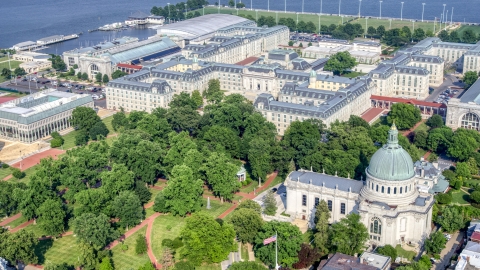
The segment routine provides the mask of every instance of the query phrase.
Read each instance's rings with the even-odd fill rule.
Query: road
[[[437,270],[444,270],[449,267],[450,263],[450,260],[455,253],[461,246],[463,242],[464,232],[457,232],[453,234],[450,240],[446,243],[446,246],[442,251],[440,255],[440,259],[438,263],[435,263],[434,267],[431,267]]]
[[[437,100],[438,96],[448,88],[452,86],[459,87],[464,87],[463,83],[460,83],[458,78],[453,74],[449,74],[444,76],[444,80],[443,84],[438,87],[433,87],[434,90],[431,95],[430,95],[424,100],[427,101],[432,102],[436,100]],[[456,96],[460,95],[462,92],[461,90]]]
[[[38,77],[38,82],[30,81],[23,81],[20,79],[9,81],[4,82],[0,84],[0,87],[18,90],[20,92],[31,93],[35,93],[44,89],[41,89],[45,87],[51,88],[55,88],[60,91],[66,91],[69,89],[65,87],[59,87],[55,86],[50,83],[46,83],[42,84],[42,82],[51,81],[50,79]],[[94,106],[99,107],[106,108],[106,102],[105,98],[100,100],[94,100]],[[90,91],[84,90],[75,90],[73,87],[72,89],[71,89],[73,93],[84,93],[97,94],[97,95],[101,94],[101,90],[95,93]],[[86,87],[84,88],[93,87],[99,87],[92,84],[83,84],[75,82],[71,82],[72,85],[81,85]],[[66,81],[61,81],[62,82],[68,82]]]

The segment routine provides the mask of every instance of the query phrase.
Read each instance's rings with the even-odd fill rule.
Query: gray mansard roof
[[[373,77],[374,74],[377,74],[381,79],[385,79],[389,77],[390,75],[394,73],[395,70],[393,65],[387,65],[382,63],[378,65],[374,70],[370,71],[369,76],[372,77]]]
[[[425,55],[413,55],[412,58],[412,60],[417,62],[432,63],[443,63],[444,61],[441,57],[437,56]]]
[[[324,100],[332,97],[335,96],[335,92],[326,90],[310,89],[306,87],[302,87],[297,85],[297,83],[293,82],[287,82],[282,88],[280,92],[283,95],[289,95],[294,96],[311,98]]]
[[[338,177],[325,174],[306,171],[294,171],[288,175],[291,181],[297,181],[304,184],[310,184],[321,187],[323,186],[330,189],[337,189],[342,191],[356,193],[360,193],[360,191],[363,186],[363,182],[361,181]]]
[[[164,80],[155,79],[152,83],[146,83],[135,81],[126,80],[122,77],[111,81],[106,86],[111,87],[123,89],[135,91],[153,93],[153,88],[157,88],[157,94],[163,94],[168,93],[172,91],[170,85]]]
[[[310,68],[311,66],[312,65],[303,59],[299,58],[298,58],[296,59],[295,59],[291,62],[293,66],[293,70],[306,70]]]
[[[306,105],[290,103],[286,102],[276,101],[271,94],[263,93],[256,98],[254,105],[257,109],[261,109],[260,104],[263,104],[263,109],[269,111],[284,112],[297,115],[304,115],[306,116],[324,119],[328,117],[345,106],[350,102],[368,90],[368,86],[367,83],[371,82],[371,78],[361,78],[363,79],[356,80],[355,83],[348,86],[335,92],[333,96],[320,105],[314,106],[307,103]]]
[[[479,79],[461,96],[460,100],[462,103],[466,103],[473,102],[477,104],[480,104],[480,79]]]
[[[428,70],[419,67],[407,66],[400,65],[395,67],[395,71],[398,73],[407,74],[414,74],[423,75],[427,75],[429,74]]]

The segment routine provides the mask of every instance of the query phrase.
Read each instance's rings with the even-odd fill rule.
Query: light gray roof
[[[359,41],[355,41],[352,43],[357,44],[363,46],[379,47],[381,46],[381,44],[377,42],[365,42]]]
[[[398,73],[409,74],[428,75],[429,73],[429,71],[425,69],[420,67],[408,66],[399,65],[395,67],[395,71]]]
[[[335,43],[344,44],[348,44],[348,40],[336,39],[323,38],[318,41],[320,42],[324,42]]]
[[[21,42],[14,45],[12,46],[15,47],[23,47],[37,45],[37,43],[32,41],[24,41],[26,42]]]
[[[413,55],[412,58],[413,61],[428,63],[443,63],[444,61],[441,57],[437,56],[425,55]]]
[[[479,79],[461,96],[460,101],[463,103],[473,102],[477,104],[480,104],[480,79]]]
[[[42,38],[36,41],[49,41],[53,39],[61,39],[65,36],[61,35],[53,35],[55,36],[51,36],[43,38]]]
[[[113,63],[121,63],[128,62],[165,51],[176,48],[180,49],[176,43],[166,37],[163,38],[159,37],[154,37],[149,39],[129,44],[129,45],[111,49],[106,53],[101,55],[110,58]]]
[[[198,17],[162,26],[158,28],[157,27],[159,34],[178,35],[188,39],[195,39],[195,38],[212,34],[219,29],[225,27],[230,26],[236,24],[247,23],[251,24],[250,20],[240,17],[232,15],[224,14],[209,14],[207,15]]]
[[[468,50],[476,45],[474,44],[459,43],[447,42],[439,42],[433,44],[433,47],[446,48],[451,48]]]
[[[288,177],[293,181],[298,181],[305,184],[310,184],[317,186],[324,186],[330,189],[337,189],[343,191],[355,193],[359,193],[363,186],[363,182],[361,181],[338,177],[325,174],[305,171],[295,171],[290,173]]]

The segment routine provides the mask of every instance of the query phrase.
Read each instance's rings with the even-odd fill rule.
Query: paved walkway
[[[255,190],[257,194],[265,190],[271,184],[278,174],[278,172],[273,172],[275,173],[270,174],[268,179],[267,180],[262,186]],[[218,218],[222,219],[224,218],[238,207],[238,204],[234,204],[218,217]],[[237,192],[236,194],[241,196],[245,199],[254,199],[256,196],[253,192],[249,193]]]
[[[415,126],[408,130],[402,132],[402,135],[407,137],[407,136],[415,130],[419,126],[427,120],[422,119],[422,120],[415,125]]]
[[[457,232],[453,234],[450,240],[446,243],[446,247],[441,251],[440,256],[440,262],[435,264],[435,268],[433,269],[439,270],[443,270],[447,268],[450,264],[450,260],[451,258],[454,254],[457,249],[462,246],[463,240],[464,232]]]
[[[156,213],[151,216],[147,218],[142,222],[138,225],[134,227],[129,230],[117,240],[114,241],[107,245],[105,248],[110,250],[112,249],[122,241],[129,237],[142,228],[147,225],[149,221],[154,219],[160,215],[159,213]]]
[[[9,231],[12,233],[14,233],[34,223],[34,222],[33,218],[32,220],[27,221],[16,227]]]
[[[156,258],[152,250],[151,245],[151,234],[154,221],[156,217],[160,216],[160,213],[156,213],[152,215],[150,220],[148,220],[148,225],[146,233],[147,244],[148,248],[147,249],[147,253],[152,264],[154,265],[155,269],[161,269],[162,265],[158,263]]]
[[[35,154],[17,162],[11,165],[12,167],[19,168],[21,167],[21,170],[25,170],[38,164],[39,164],[41,159],[48,157],[52,157],[53,159],[57,159],[59,155],[64,153],[67,151],[59,149],[51,148],[51,149]]]
[[[4,226],[11,222],[12,222],[17,219],[21,217],[22,215],[23,214],[19,213],[6,219],[1,222],[0,221],[0,226]]]
[[[60,235],[59,237],[70,236],[68,235],[73,235],[73,231],[70,231],[66,232]],[[38,238],[39,241],[53,238],[53,236],[44,236],[46,237],[42,237]]]

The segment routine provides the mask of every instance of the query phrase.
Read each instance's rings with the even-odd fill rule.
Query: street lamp
[[[403,20],[403,8],[404,2],[401,2],[401,20]]]
[[[253,5],[252,0],[251,1],[251,10],[253,10]]]
[[[298,17],[298,11],[296,14],[296,22],[298,26],[298,20],[299,22]]]
[[[339,0],[339,17],[341,14],[341,0]],[[343,24],[343,23],[342,22],[342,24]]]
[[[220,9],[221,3],[220,5],[220,0],[219,0],[218,5],[218,14],[220,13]]]
[[[450,24],[454,23],[453,22],[453,15],[454,7],[452,7],[451,18]]]
[[[361,16],[361,4],[362,0],[359,0],[359,14],[358,15],[360,19]]]
[[[268,0],[267,3],[267,11],[269,12],[270,11],[269,8],[269,1],[271,0]]]
[[[286,11],[287,1],[285,0],[285,5],[284,3],[285,10],[284,8],[284,13],[286,13]]]
[[[445,15],[444,17],[445,13],[445,10],[446,4],[443,4],[442,20],[442,23],[445,19]]]
[[[302,0],[302,15],[304,12],[304,0]]]
[[[422,3],[422,23],[424,20],[424,11],[425,3]]]
[[[380,5],[380,12],[379,19],[381,19],[382,15],[381,17],[382,11],[382,2],[384,1],[379,1]]]
[[[446,12],[446,15],[444,19],[445,20],[444,27],[445,25],[445,29],[446,31],[446,26],[448,22],[448,9]]]
[[[255,10],[256,14],[256,21],[258,21],[258,10]]]
[[[391,30],[392,20],[393,19],[389,19],[390,24],[389,29],[390,30]]]
[[[185,4],[185,18],[187,18],[187,4]]]
[[[168,16],[169,20],[169,24],[171,20],[170,17],[170,7],[169,9],[170,3],[167,3],[169,14]]]
[[[205,15],[204,12],[204,8],[206,7],[202,6],[203,12],[203,16]]]
[[[276,13],[276,24],[278,24],[278,11],[274,12]]]
[[[319,34],[321,34],[321,16],[323,9],[323,0],[320,0],[320,7],[319,22]]]
[[[367,20],[365,20],[366,22],[365,35],[365,39],[367,35],[368,23],[368,17],[364,18]]]

